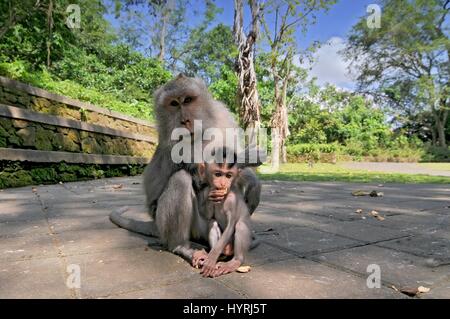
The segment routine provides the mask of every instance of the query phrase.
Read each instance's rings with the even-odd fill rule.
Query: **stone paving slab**
[[[436,237],[441,237],[443,236],[449,238],[450,232],[450,211],[448,215],[435,214],[430,212],[424,212],[420,215],[405,215],[385,216],[385,220],[380,221],[374,218],[368,217],[353,222],[353,223],[363,225],[376,226],[391,229],[399,234],[410,235],[410,234],[417,235],[432,235]]]
[[[148,239],[142,235],[136,234],[120,229],[94,229],[75,231],[71,231],[63,232],[57,235],[58,239],[57,247],[59,248],[64,255],[71,255],[93,253],[105,251],[115,251],[122,248],[133,248],[146,245]]]
[[[161,251],[156,251],[143,245],[136,248],[118,248],[113,251],[95,253],[83,254],[67,257],[68,264],[78,264],[81,268],[81,288],[78,292],[80,297],[86,298],[107,297],[114,294],[121,294],[184,281],[185,278],[189,278],[196,274],[193,268],[187,268],[184,261],[177,257]]]
[[[291,227],[280,231],[278,235],[272,235],[271,238],[265,238],[265,241],[280,247],[288,249],[299,256],[305,256],[318,253],[318,252],[344,249],[348,247],[354,247],[362,244],[361,242],[330,233],[304,227]]]
[[[111,295],[106,298],[111,299],[162,299],[166,298],[175,299],[208,299],[212,297],[220,299],[237,299],[243,296],[215,280],[211,280],[206,278],[202,278],[198,279],[198,275],[194,277],[184,278],[182,281],[141,290],[138,290],[121,294]]]
[[[6,262],[0,261],[0,299],[7,298],[73,298],[65,284],[65,275],[60,258],[42,258],[40,259],[34,259],[19,261]]]
[[[263,183],[261,205],[252,217],[254,229],[261,241],[260,245],[249,253],[245,263],[253,268],[248,274],[234,273],[214,279],[205,279],[182,259],[161,249],[157,239],[137,235],[116,227],[107,219],[111,210],[128,205],[134,210],[127,215],[147,221],[141,177],[137,176],[0,190],[0,298],[410,298],[389,288],[389,284],[428,287],[432,290],[420,298],[450,298],[450,191],[447,185],[358,184],[331,182],[288,182],[272,181]],[[381,266],[382,287],[369,289],[366,282],[368,274],[366,269],[369,262]],[[79,265],[81,272],[81,288],[66,286],[69,274],[66,268],[71,265]],[[351,192],[358,189],[369,191],[374,189],[385,192],[382,198],[354,197]],[[386,220],[380,221],[367,215],[370,210],[377,210]],[[359,208],[364,210],[363,216],[354,212]]]
[[[49,233],[49,227],[47,221],[43,218],[39,218],[41,219],[25,220],[12,221],[0,222],[0,240],[11,237],[32,236],[41,235],[45,235]]]
[[[31,236],[23,236],[2,238],[0,244],[0,262],[7,261],[14,261],[28,259],[38,259],[53,257],[57,257],[58,253],[54,246],[53,238],[48,234],[43,235]]]
[[[349,269],[358,273],[366,277],[368,273],[367,270],[369,265],[379,265],[381,270],[381,279],[388,285],[393,285],[398,288],[424,286],[433,288],[448,277],[450,274],[450,266],[434,267],[429,263],[427,258],[415,256],[410,254],[371,245],[371,246],[356,247],[343,251],[319,254],[310,258],[316,261],[323,262],[341,268]]]
[[[435,237],[431,235],[416,235],[418,236],[409,237],[395,240],[387,242],[379,243],[376,245],[399,251],[406,252],[420,256],[431,258],[435,258],[446,261],[450,262],[450,240],[445,238]]]
[[[267,264],[253,269],[250,273],[246,274],[235,273],[227,276],[221,277],[218,280],[243,293],[245,297],[252,298],[354,298],[404,298],[403,296],[386,287],[369,289],[366,284],[366,280],[352,274],[337,270],[319,263],[303,259],[296,259]]]

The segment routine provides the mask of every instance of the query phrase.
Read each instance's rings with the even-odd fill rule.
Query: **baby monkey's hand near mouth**
[[[228,189],[226,188],[224,189],[219,189],[211,190],[208,195],[208,200],[219,203],[223,201],[228,192]]]

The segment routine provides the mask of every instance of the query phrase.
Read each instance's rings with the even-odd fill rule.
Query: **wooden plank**
[[[56,163],[61,162],[83,164],[147,164],[150,160],[150,158],[129,156],[117,155],[89,154],[54,151],[46,151],[22,149],[0,148],[0,160],[21,161],[26,161],[40,163]]]
[[[6,105],[0,103],[0,116],[6,117],[14,119],[18,119],[35,122],[80,130],[97,133],[127,138],[136,140],[149,142],[154,144],[158,142],[156,139],[152,137],[139,134],[136,134],[121,130],[114,129],[98,125],[70,119],[58,116],[45,114],[20,108]]]
[[[154,124],[144,120],[139,119],[123,114],[103,108],[96,106],[92,104],[73,99],[60,95],[52,93],[47,91],[6,77],[0,76],[0,83],[2,86],[20,91],[23,91],[32,95],[38,96],[69,105],[74,107],[84,109],[106,115],[110,117],[127,121],[150,127],[155,128],[157,127]]]

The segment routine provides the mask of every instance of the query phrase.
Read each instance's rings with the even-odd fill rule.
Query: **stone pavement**
[[[140,177],[129,177],[43,186],[25,187],[0,191],[0,298],[411,298],[391,288],[417,287],[422,286],[431,288],[430,292],[422,294],[419,298],[450,298],[450,189],[447,185],[357,184],[329,182],[264,182],[261,205],[253,216],[254,228],[263,243],[251,252],[246,263],[253,268],[248,274],[234,273],[214,279],[204,279],[181,258],[161,250],[156,239],[150,239],[118,228],[109,221],[108,214],[114,208],[127,205],[141,210],[144,199]],[[369,289],[367,283],[371,263],[378,265],[381,272],[381,287]],[[351,192],[358,189],[383,191],[384,197],[352,197]],[[385,220],[379,220],[368,213],[375,209]],[[80,272],[80,289],[74,276],[79,266]]]

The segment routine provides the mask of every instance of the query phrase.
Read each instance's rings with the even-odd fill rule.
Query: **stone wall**
[[[151,157],[156,147],[157,135],[154,125],[148,122],[59,95],[0,76],[0,188],[26,185],[32,183],[47,183],[108,176],[114,176],[139,173]],[[65,163],[43,163],[42,159],[55,157],[55,154],[64,154]],[[93,154],[89,156],[72,156],[77,159],[73,161],[70,153],[85,154]],[[22,151],[22,155],[16,159],[14,154]],[[39,160],[33,153],[40,153]],[[104,163],[101,162],[103,158],[107,158]],[[46,156],[42,156],[43,150]]]
[[[68,164],[63,162],[59,163],[39,163],[15,161],[0,161],[0,189],[14,187],[19,187],[29,185],[48,184],[52,184],[60,182],[69,182],[83,180],[95,179],[107,177],[132,176],[142,173],[145,167],[144,164],[121,165],[99,164]]]
[[[91,132],[82,131],[75,129],[15,119],[11,119],[0,117],[0,147],[7,148],[13,148],[32,149],[50,151],[57,151],[78,152],[90,154],[123,155],[149,157],[153,154],[154,148],[154,144],[146,141],[139,141],[126,138]]]

